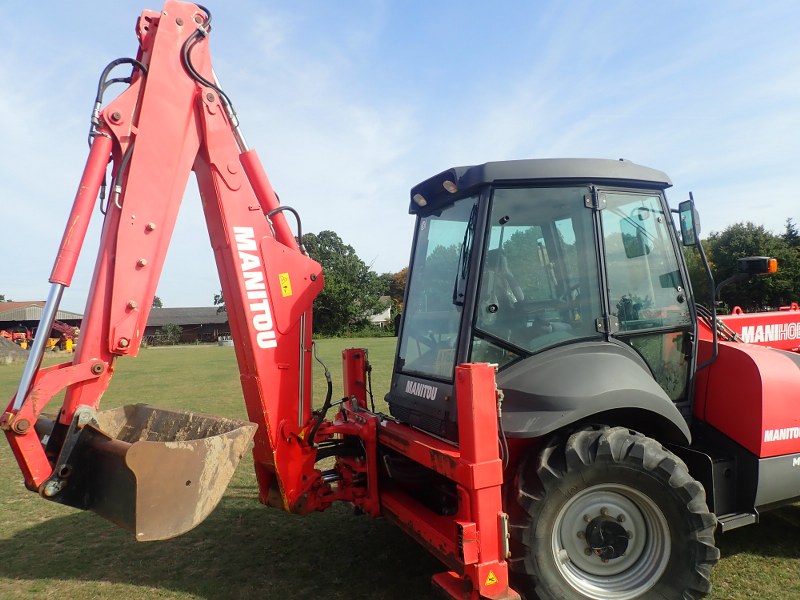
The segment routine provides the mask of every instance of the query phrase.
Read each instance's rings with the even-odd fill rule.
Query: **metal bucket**
[[[146,541],[168,539],[189,531],[205,519],[218,504],[240,460],[250,444],[257,426],[249,422],[136,404],[97,413],[96,424],[83,426],[67,464],[58,467],[65,486],[53,500],[83,509],[91,510],[135,534],[137,540]]]

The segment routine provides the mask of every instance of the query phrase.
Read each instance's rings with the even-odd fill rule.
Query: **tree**
[[[785,232],[782,237],[789,247],[796,248],[800,247],[800,235],[792,218],[791,217],[786,219],[785,226]]]
[[[314,302],[314,330],[322,335],[341,335],[365,325],[369,316],[385,308],[380,301],[380,296],[386,292],[387,284],[359,258],[352,246],[345,244],[335,232],[327,230],[316,234],[306,234],[302,239],[310,256],[322,265],[325,281],[324,289]]]
[[[778,274],[767,276],[756,276],[745,282],[729,285],[723,288],[720,295],[722,300],[730,306],[739,306],[746,310],[761,310],[764,306],[777,307],[795,301],[800,281],[800,259],[796,250],[789,245],[784,237],[775,235],[769,232],[762,226],[749,222],[734,224],[719,233],[713,232],[704,245],[710,262],[714,265],[713,272],[716,285],[737,272],[737,259],[749,256],[770,256],[778,259],[779,269]]]
[[[163,304],[162,301],[159,296],[155,295],[153,299],[152,306],[152,308],[163,308]]]
[[[0,302],[13,302],[13,300],[9,298],[7,300],[3,294],[0,294]]]
[[[218,306],[217,313],[226,312],[226,308],[224,296],[222,290],[220,290],[219,294],[215,294],[213,302],[215,306]]]
[[[393,315],[402,311],[408,272],[408,267],[404,267],[399,271],[395,273],[386,272],[379,276],[385,285],[387,290],[387,294],[390,298],[392,303],[392,309]]]
[[[162,327],[156,332],[159,337],[159,342],[164,345],[171,344],[176,344],[180,342],[182,331],[182,327],[175,324],[167,324]]]

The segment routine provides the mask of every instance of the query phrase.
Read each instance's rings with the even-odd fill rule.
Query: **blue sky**
[[[334,230],[379,272],[396,271],[407,264],[414,221],[407,213],[409,187],[446,167],[506,159],[552,157],[622,157],[668,172],[675,186],[668,194],[674,206],[694,191],[706,233],[749,220],[779,234],[788,216],[800,223],[794,180],[800,161],[800,2],[727,2],[539,1],[535,2],[245,1],[205,2],[213,13],[212,56],[218,77],[236,105],[248,143],[257,149],[281,200],[301,212],[305,231]],[[88,120],[100,70],[113,58],[136,55],[135,21],[143,8],[160,9],[162,4],[145,0],[85,1],[56,3],[6,3],[0,26],[0,132],[3,142],[0,148],[0,293],[16,300],[44,299],[49,285],[47,280],[85,158]],[[220,288],[194,183],[191,179],[158,292],[166,306],[208,306]],[[65,295],[63,308],[82,312],[94,262],[100,220],[97,214],[72,287]]]

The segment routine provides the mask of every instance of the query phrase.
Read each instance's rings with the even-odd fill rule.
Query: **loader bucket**
[[[92,511],[134,533],[138,542],[172,538],[190,530],[204,520],[218,504],[238,464],[255,433],[256,425],[248,422],[187,412],[162,409],[138,403],[98,413],[96,426],[88,425],[83,428],[69,462],[66,484],[56,501]]]

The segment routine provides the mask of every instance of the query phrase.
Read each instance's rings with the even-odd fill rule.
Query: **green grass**
[[[6,443],[0,443],[0,598],[169,599],[277,598],[382,599],[433,598],[429,578],[443,567],[412,540],[384,520],[354,516],[345,505],[302,518],[262,506],[257,499],[257,488],[249,456],[244,459],[218,508],[204,523],[184,536],[166,542],[136,543],[132,536],[94,515],[42,500],[25,490],[15,461]],[[108,408],[131,402],[143,402],[235,417],[245,414],[232,347],[202,346],[143,350],[137,359],[122,359],[101,407]],[[723,557],[713,574],[715,590],[710,598],[767,600],[800,597],[800,507],[791,506],[764,515],[763,523],[728,533],[718,541]],[[369,347],[378,409],[385,408],[382,398],[388,385],[395,339],[373,338],[364,340],[320,340],[319,353],[334,375],[334,395],[341,393],[341,348],[352,346]],[[0,398],[9,399],[16,389],[23,365],[0,366]],[[315,364],[315,397],[320,403],[325,394],[320,368]]]

